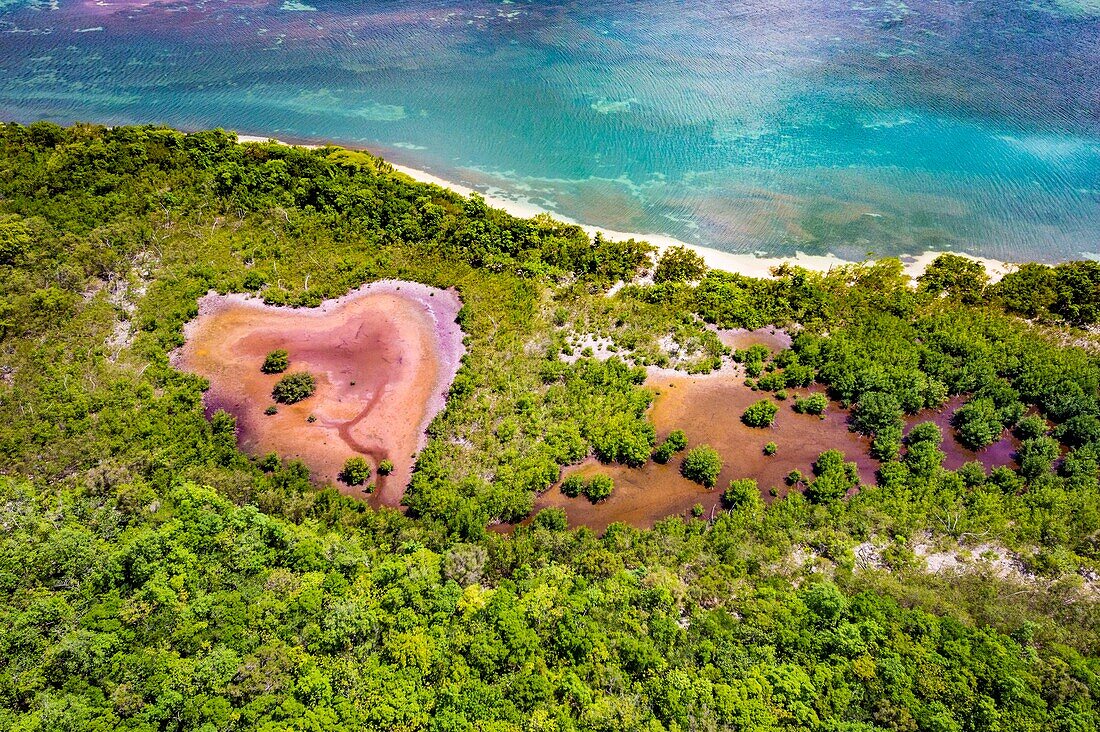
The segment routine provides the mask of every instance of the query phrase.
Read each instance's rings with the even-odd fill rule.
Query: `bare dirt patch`
[[[455,321],[462,304],[457,293],[408,282],[388,281],[373,283],[313,309],[274,308],[248,296],[208,294],[199,301],[199,315],[185,327],[186,344],[173,355],[174,366],[204,376],[211,384],[204,401],[208,415],[221,408],[236,416],[240,449],[255,455],[276,452],[283,458],[303,461],[317,482],[334,482],[346,494],[364,497],[363,488],[339,484],[338,476],[346,459],[359,454],[369,459],[377,488],[369,501],[376,505],[398,506],[410,478],[415,457],[426,441],[425,428],[442,408],[464,351],[461,330]],[[273,401],[271,391],[283,374],[265,374],[260,370],[266,355],[279,348],[289,352],[290,366],[286,373],[308,371],[316,378],[315,394],[293,405],[279,404],[277,414],[264,414]],[[389,476],[377,475],[380,461],[390,460],[395,468]]]

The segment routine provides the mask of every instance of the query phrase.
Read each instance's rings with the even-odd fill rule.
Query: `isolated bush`
[[[388,475],[394,470],[394,465],[389,459],[384,459],[379,462],[378,468],[378,473],[383,476]]]
[[[569,497],[576,497],[581,494],[585,487],[585,482],[583,478],[576,474],[568,476],[562,483],[561,488],[562,493]]]
[[[289,365],[289,353],[285,350],[280,349],[271,352],[266,357],[261,368],[263,373],[272,374],[285,372]]]
[[[663,464],[667,463],[675,453],[679,452],[685,449],[687,444],[686,436],[683,430],[675,430],[669,434],[664,442],[654,449],[653,454],[654,461]]]
[[[815,393],[803,398],[797,398],[794,403],[793,407],[794,411],[801,413],[818,415],[823,414],[828,405],[828,399],[823,393]]]
[[[993,401],[987,398],[979,398],[971,401],[959,408],[955,413],[952,420],[956,429],[957,437],[960,443],[971,450],[977,450],[996,442],[1000,437],[1004,428],[1000,415]]]
[[[298,372],[282,377],[272,390],[272,396],[277,402],[291,404],[301,401],[314,393],[316,385],[313,375],[307,372]]]
[[[360,456],[354,456],[346,460],[339,477],[342,481],[348,485],[363,485],[370,477],[371,473],[371,469],[370,465],[366,459]]]
[[[751,427],[762,428],[770,426],[779,410],[778,406],[768,400],[764,399],[756,402],[748,407],[743,414],[741,418],[743,423]]]
[[[681,466],[681,474],[688,479],[710,488],[716,484],[717,478],[722,468],[722,461],[717,451],[708,445],[702,445],[691,450],[686,454]]]

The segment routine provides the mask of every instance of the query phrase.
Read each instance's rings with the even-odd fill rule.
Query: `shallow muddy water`
[[[316,482],[335,482],[345,493],[365,497],[363,487],[341,485],[336,479],[346,458],[362,454],[372,463],[376,490],[369,500],[376,505],[398,506],[410,476],[416,452],[423,446],[425,426],[440,411],[462,355],[462,331],[454,321],[461,304],[457,294],[413,283],[379,282],[312,309],[275,308],[242,296],[209,294],[200,301],[200,315],[185,328],[186,344],[173,356],[176,367],[204,376],[211,384],[204,401],[208,415],[221,408],[236,416],[240,449],[255,455],[274,451],[284,458],[304,461]],[[270,391],[283,374],[264,374],[260,369],[266,355],[277,348],[288,350],[291,364],[286,373],[312,372],[318,385],[313,395],[293,405],[280,404],[275,415],[264,414],[273,401]],[[377,465],[385,458],[395,464],[389,476],[377,475]]]
[[[595,505],[583,497],[569,498],[556,485],[536,499],[536,511],[548,507],[564,507],[571,525],[583,525],[602,532],[611,522],[623,522],[639,527],[650,527],[658,520],[675,515],[689,515],[694,504],[702,504],[705,517],[720,509],[721,493],[732,479],[755,478],[766,502],[785,495],[791,490],[784,478],[796,468],[808,478],[812,476],[812,464],[824,450],[839,449],[858,466],[862,483],[873,484],[879,463],[869,456],[870,440],[848,430],[849,413],[832,402],[823,417],[793,412],[794,399],[824,388],[790,389],[786,402],[744,386],[744,375],[729,372],[699,377],[655,373],[646,382],[657,394],[650,413],[661,441],[675,428],[686,431],[690,448],[706,443],[717,449],[725,462],[715,488],[709,490],[679,475],[682,453],[665,465],[650,462],[640,468],[601,464],[592,458],[563,472],[563,477],[575,473],[587,478],[600,472],[612,477],[616,488],[611,497]],[[1006,432],[1000,441],[978,452],[970,451],[958,444],[950,425],[951,414],[965,402],[965,397],[954,397],[940,410],[926,410],[907,419],[906,430],[923,421],[935,421],[943,431],[944,467],[954,470],[967,461],[978,460],[988,468],[1012,464],[1018,440]],[[773,425],[764,429],[747,427],[739,417],[751,403],[767,397],[781,407]],[[722,337],[731,347],[744,348],[761,341],[759,332],[726,332]],[[765,456],[762,449],[770,441],[778,445],[776,455]],[[771,347],[790,345],[780,336]]]
[[[839,449],[859,465],[862,481],[872,484],[877,463],[867,456],[869,440],[847,430],[847,413],[832,404],[823,417],[795,413],[792,408],[796,396],[805,396],[811,389],[791,389],[787,401],[775,401],[781,408],[771,428],[748,428],[739,417],[750,404],[769,395],[746,388],[743,375],[729,374],[694,377],[656,373],[646,381],[657,394],[650,413],[661,441],[674,429],[685,430],[690,448],[708,443],[721,454],[724,464],[715,488],[710,491],[678,474],[682,455],[676,455],[666,466],[651,462],[638,469],[617,465],[602,465],[592,459],[565,471],[566,475],[575,472],[587,476],[600,472],[610,475],[615,482],[615,491],[609,499],[594,505],[582,497],[568,498],[555,486],[537,499],[536,510],[555,505],[565,509],[571,523],[601,530],[616,520],[647,528],[664,517],[687,514],[696,503],[702,504],[707,516],[719,503],[722,491],[734,479],[748,477],[756,479],[766,500],[772,500],[769,491],[773,486],[780,497],[790,490],[784,479],[795,468],[810,476],[812,463],[825,449]],[[775,442],[779,448],[774,456],[763,455],[766,443]]]

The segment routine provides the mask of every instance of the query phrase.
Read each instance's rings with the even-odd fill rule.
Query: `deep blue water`
[[[1100,0],[725,1],[550,2],[455,0],[260,2],[89,2],[0,0],[0,117],[22,121],[158,122],[189,128],[215,126],[298,139],[326,139],[365,147],[446,178],[531,201],[578,220],[620,230],[665,234],[730,251],[778,254],[830,252],[850,258],[948,248],[1010,260],[1061,260],[1100,253]]]

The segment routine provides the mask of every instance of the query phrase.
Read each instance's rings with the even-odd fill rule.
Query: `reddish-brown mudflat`
[[[812,463],[824,450],[839,449],[859,465],[862,481],[872,484],[877,463],[868,457],[869,441],[847,430],[847,413],[831,404],[824,417],[795,413],[791,407],[795,396],[803,396],[811,390],[803,389],[790,390],[788,401],[777,401],[769,394],[754,391],[743,385],[743,377],[724,370],[721,374],[693,377],[656,372],[646,382],[657,394],[650,413],[661,440],[675,428],[686,431],[690,448],[707,443],[720,452],[725,464],[714,489],[709,490],[679,475],[682,453],[665,465],[650,462],[638,469],[617,465],[602,465],[592,459],[566,471],[586,476],[601,472],[612,476],[616,488],[611,497],[595,505],[583,498],[567,498],[556,485],[536,499],[536,510],[556,505],[565,509],[571,524],[587,526],[600,531],[618,520],[639,527],[651,527],[655,521],[673,515],[685,515],[697,502],[702,504],[707,516],[718,506],[723,489],[735,478],[754,477],[768,500],[770,487],[783,496],[788,489],[784,478],[795,468],[810,476]],[[772,427],[762,429],[746,427],[740,420],[741,414],[751,403],[769,397],[781,407]],[[767,442],[775,442],[779,449],[774,456],[762,454]]]
[[[661,441],[674,429],[684,429],[691,447],[708,443],[720,453],[725,464],[714,489],[707,489],[679,475],[682,453],[665,465],[650,462],[640,468],[601,464],[592,458],[565,471],[565,475],[578,474],[587,478],[600,472],[612,477],[616,487],[611,497],[595,505],[583,498],[567,498],[556,485],[536,499],[536,511],[548,507],[564,508],[571,524],[587,526],[601,532],[612,522],[622,522],[639,527],[650,527],[658,520],[675,515],[686,515],[696,503],[703,504],[705,517],[720,509],[721,493],[731,480],[746,477],[756,479],[765,500],[771,500],[771,487],[779,497],[791,490],[784,481],[789,472],[797,468],[808,478],[812,477],[812,464],[823,451],[837,448],[858,465],[862,483],[873,484],[878,463],[869,456],[869,440],[848,430],[849,413],[832,402],[823,418],[795,413],[791,407],[795,398],[823,388],[792,389],[786,402],[744,386],[743,377],[727,368],[721,373],[696,378],[656,372],[646,382],[657,394],[650,413]],[[956,396],[938,411],[928,410],[907,419],[906,431],[922,421],[935,421],[944,431],[945,468],[956,469],[969,460],[978,460],[987,468],[1012,464],[1019,441],[1008,433],[998,442],[976,453],[965,449],[955,440],[949,418],[966,399]],[[781,407],[773,425],[767,429],[749,428],[739,420],[747,406],[762,398],[770,399]],[[733,347],[744,348],[760,339],[747,331],[742,342]],[[765,457],[762,449],[770,441],[778,445],[777,454]]]
[[[176,367],[204,376],[211,384],[204,401],[208,414],[222,408],[237,417],[239,447],[252,454],[274,453],[306,463],[315,481],[336,483],[346,494],[364,497],[363,487],[344,486],[337,478],[346,459],[361,454],[371,462],[377,487],[369,502],[376,505],[399,506],[417,451],[424,446],[426,426],[441,409],[463,353],[462,333],[455,321],[461,303],[456,293],[414,283],[387,281],[372,284],[312,309],[273,307],[243,296],[209,294],[200,300],[199,316],[185,327],[186,343],[173,357]],[[316,393],[294,405],[278,405],[278,414],[265,415],[264,410],[273,403],[271,390],[282,374],[266,375],[260,370],[266,355],[279,348],[289,352],[290,364],[287,374],[306,370],[316,376]],[[377,465],[386,458],[396,467],[390,476],[377,476]]]

